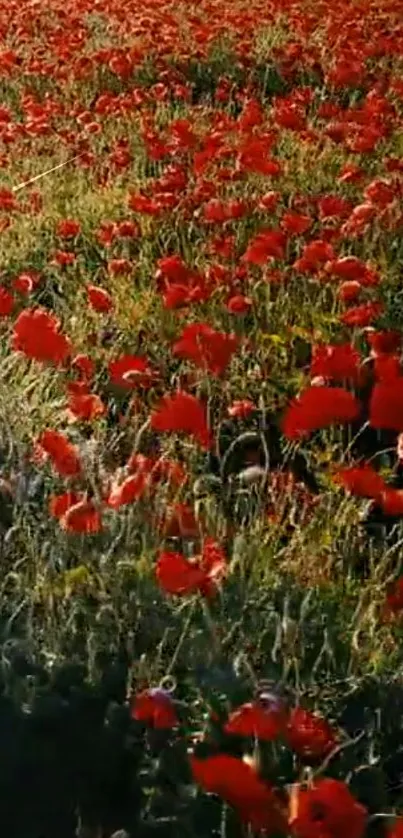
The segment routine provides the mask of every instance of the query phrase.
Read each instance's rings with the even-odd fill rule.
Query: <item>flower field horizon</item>
[[[0,551],[1,565],[0,630],[0,825],[6,838],[211,838],[399,838],[403,833],[403,366],[403,22],[399,0],[271,0],[203,0],[196,2],[83,0],[0,2]]]

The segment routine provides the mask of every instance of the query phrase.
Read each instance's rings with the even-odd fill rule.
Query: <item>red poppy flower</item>
[[[383,310],[383,304],[380,302],[372,301],[350,309],[339,317],[341,322],[348,326],[362,328],[369,325],[380,316]]]
[[[247,171],[271,177],[276,177],[280,175],[282,171],[282,166],[279,160],[268,157],[269,149],[268,144],[265,140],[248,138],[247,142],[243,146],[240,150],[237,159],[237,169],[241,171]]]
[[[341,485],[354,496],[362,498],[368,498],[377,499],[385,489],[386,485],[382,477],[367,463],[361,465],[353,466],[339,470],[335,473],[334,480]]]
[[[297,813],[291,824],[293,834],[299,838],[362,838],[366,827],[367,811],[352,795],[345,783],[331,778],[323,777],[307,788],[299,791],[297,803]]]
[[[260,198],[258,203],[257,208],[263,211],[269,212],[275,209],[281,197],[280,193],[276,191],[269,191]]]
[[[200,284],[195,284],[189,287],[172,284],[167,286],[163,294],[163,301],[165,309],[173,310],[192,305],[196,303],[208,300],[211,295],[211,291],[205,283],[201,282]]]
[[[198,366],[215,375],[222,375],[229,364],[238,344],[238,339],[233,335],[218,332],[206,324],[191,324],[184,329],[179,339],[173,346],[173,353],[182,358],[191,360]]]
[[[225,307],[230,314],[237,315],[243,315],[247,313],[253,307],[253,302],[251,298],[243,295],[239,294],[231,297],[227,302]]]
[[[0,317],[7,317],[11,314],[15,304],[15,300],[12,294],[5,288],[0,288]]]
[[[403,490],[385,487],[380,498],[380,504],[385,515],[390,516],[403,516]]]
[[[153,383],[154,377],[147,360],[141,357],[128,354],[120,357],[114,361],[110,362],[108,367],[110,378],[113,384],[129,389],[137,387],[149,387]]]
[[[204,205],[202,212],[203,212],[203,221],[210,223],[216,223],[221,224],[229,220],[228,209],[226,205],[223,201],[216,198],[213,198]]]
[[[174,432],[178,433],[182,432],[188,434],[193,437],[205,448],[210,448],[212,440],[210,431],[207,424],[206,410],[204,405],[194,396],[182,391],[177,391],[173,396],[164,396],[157,408],[151,415],[151,427],[155,430],[161,432]]]
[[[306,127],[306,121],[304,111],[296,102],[293,102],[288,99],[279,97],[275,103],[273,117],[276,125],[291,130],[302,132]]]
[[[271,259],[284,259],[285,255],[286,237],[285,233],[280,230],[270,229],[259,232],[249,243],[246,252],[242,257],[242,261],[261,266],[266,264]]]
[[[335,61],[327,75],[327,82],[336,88],[353,87],[359,87],[363,80],[365,72],[365,67],[363,59],[352,57],[351,54],[341,54]]]
[[[108,262],[108,272],[113,276],[127,276],[133,271],[133,265],[128,259],[122,258],[120,259],[113,259]]]
[[[104,289],[93,285],[89,285],[86,290],[89,303],[94,310],[100,313],[105,313],[110,311],[113,307],[113,301],[111,295]]]
[[[113,485],[107,499],[107,504],[111,507],[116,509],[139,500],[142,497],[149,485],[149,478],[146,472],[142,471],[129,476],[120,484]]]
[[[58,250],[54,254],[52,263],[59,266],[64,267],[74,264],[77,258],[75,254],[71,252],[64,251]]]
[[[393,156],[383,158],[386,171],[393,173],[393,172],[398,173],[403,173],[403,165],[402,161],[399,157]]]
[[[75,381],[66,383],[66,391],[69,396],[85,395],[89,395],[89,385],[87,381],[83,380]]]
[[[71,341],[59,332],[60,324],[57,318],[40,309],[25,309],[19,315],[14,324],[12,340],[13,349],[24,353],[29,358],[44,362],[50,362],[58,366],[62,365],[67,359],[71,353]]]
[[[306,758],[311,758],[315,760],[324,758],[337,744],[337,736],[326,720],[300,707],[296,707],[291,713],[288,721],[286,735],[289,746],[300,756]]]
[[[345,280],[339,287],[337,293],[338,297],[342,302],[347,303],[351,303],[357,301],[361,293],[362,287],[359,281],[355,280]]]
[[[60,524],[63,529],[68,532],[72,532],[84,534],[97,533],[102,529],[102,525],[100,512],[92,500],[83,499],[68,508],[60,520]]]
[[[309,230],[312,225],[313,221],[310,216],[300,214],[290,211],[284,213],[280,223],[283,230],[292,235],[302,235]]]
[[[131,717],[158,730],[169,730],[175,727],[178,722],[176,711],[171,697],[169,693],[161,688],[152,688],[143,691],[132,699],[131,704]]]
[[[386,597],[385,614],[389,616],[394,616],[399,614],[403,609],[403,576],[395,581],[389,589]]]
[[[285,732],[287,717],[287,713],[284,706],[280,701],[269,703],[262,700],[254,701],[256,702],[244,704],[232,712],[224,728],[226,733],[246,737],[253,737],[267,741],[272,741]]]
[[[76,448],[62,433],[52,429],[47,429],[41,433],[38,442],[39,446],[48,454],[56,471],[62,476],[69,477],[75,476],[81,473],[81,465],[78,453]]]
[[[141,232],[139,224],[137,222],[130,220],[125,220],[120,222],[116,226],[116,237],[121,238],[137,238]]]
[[[18,203],[16,198],[12,191],[4,187],[0,189],[0,209],[10,212],[18,208]]]
[[[65,514],[69,508],[75,505],[85,498],[85,495],[81,492],[68,491],[58,495],[52,495],[49,501],[49,511],[52,516],[61,519]]]
[[[179,118],[170,123],[169,129],[172,139],[172,146],[173,150],[187,150],[193,148],[197,143],[197,137],[192,128],[191,122],[188,120],[183,118]]]
[[[100,244],[107,248],[109,248],[113,242],[116,236],[117,230],[116,224],[113,222],[107,221],[102,222],[100,227],[95,234],[97,239]]]
[[[158,261],[156,274],[155,276],[157,283],[158,290],[163,294],[164,302],[164,306],[171,309],[208,299],[212,292],[213,288],[204,276],[196,271],[192,270],[186,266],[180,256],[176,255],[164,257]]]
[[[162,208],[158,202],[152,198],[142,195],[133,193],[129,196],[128,203],[128,207],[135,212],[141,213],[156,217],[161,216]]]
[[[234,198],[228,200],[226,204],[226,213],[228,220],[237,220],[243,218],[249,211],[250,206],[248,201],[244,199],[240,198]]]
[[[349,215],[353,207],[350,201],[340,196],[325,196],[318,201],[319,215],[321,221],[322,221],[332,218],[344,218]]]
[[[26,295],[32,292],[39,284],[41,278],[40,274],[36,271],[24,271],[14,278],[12,284],[14,289],[20,293]]]
[[[247,763],[236,757],[225,754],[219,754],[203,759],[192,756],[190,760],[194,780],[207,792],[217,795],[237,810],[242,821],[249,824],[255,832],[264,831],[268,833],[285,833],[285,825],[280,805],[273,788],[261,780],[254,769]]]
[[[340,382],[346,380],[356,383],[360,380],[361,374],[360,363],[361,359],[359,354],[351,344],[342,344],[338,345],[317,345],[313,349],[310,373],[312,377],[318,376],[331,381]]]
[[[164,551],[160,553],[157,563],[156,572],[158,583],[165,592],[174,595],[185,595],[197,592],[209,598],[215,594],[227,568],[226,558],[222,549],[213,539],[208,538],[204,542],[201,555],[196,557],[192,560],[187,560],[182,554]]]
[[[396,355],[384,355],[379,355],[375,357],[374,366],[374,375],[378,381],[385,381],[392,382],[401,378],[401,365],[400,358]]]
[[[68,408],[72,415],[77,418],[89,422],[105,414],[106,410],[105,406],[98,395],[84,392],[85,393],[71,393],[68,402]]]
[[[389,181],[378,178],[371,182],[364,190],[364,197],[373,204],[382,208],[387,206],[394,201],[396,194],[396,189]]]
[[[338,180],[341,183],[357,183],[362,180],[364,176],[364,171],[357,165],[352,163],[348,163],[343,165]]]
[[[366,333],[366,338],[371,348],[374,357],[385,354],[390,354],[396,352],[400,349],[402,341],[402,336],[400,332],[396,330],[381,330],[369,329]]]
[[[115,148],[110,154],[108,159],[111,166],[115,171],[122,171],[128,167],[132,162],[132,155],[128,149]]]
[[[224,259],[230,259],[234,252],[235,246],[235,237],[232,235],[221,235],[223,236],[218,236],[213,239],[210,244],[210,253],[220,256]]]
[[[72,359],[71,364],[72,369],[76,370],[83,376],[86,381],[90,380],[93,376],[95,372],[95,365],[91,358],[84,354],[78,354]]]
[[[293,439],[304,436],[319,428],[324,428],[337,423],[349,423],[359,416],[360,404],[353,394],[339,387],[311,386],[302,392],[289,406],[284,416],[282,426],[283,432],[288,438]]]
[[[108,66],[110,70],[122,79],[128,79],[133,71],[133,65],[129,57],[123,53],[119,54],[116,54],[111,57]]]
[[[73,238],[79,234],[81,229],[79,222],[72,219],[65,219],[60,221],[57,227],[57,235],[62,238],[67,238],[65,239]]]
[[[229,268],[218,263],[211,263],[207,269],[206,274],[210,283],[216,288],[231,285],[232,277]],[[237,270],[235,268],[235,274],[236,278],[245,278],[245,274],[243,277],[238,277]],[[245,270],[243,266],[240,266],[241,270]]]
[[[329,262],[326,266],[326,271],[335,277],[345,280],[351,281],[356,280],[360,282],[365,278],[367,270],[367,265],[358,258],[354,256],[346,256],[344,257],[339,257]]]
[[[376,208],[371,202],[366,202],[356,206],[353,210],[342,229],[346,231],[346,233],[359,233],[364,231],[376,215]]]
[[[375,428],[403,431],[403,376],[399,377],[377,381],[373,388],[370,401],[370,424]]]
[[[323,264],[334,259],[335,254],[332,245],[325,241],[326,240],[318,239],[306,244],[303,249],[301,257],[293,265],[294,269],[303,273],[314,272]]]
[[[189,276],[189,269],[178,254],[170,256],[165,256],[158,261],[157,266],[156,278],[158,283],[162,280],[167,280],[173,283],[186,284]]]

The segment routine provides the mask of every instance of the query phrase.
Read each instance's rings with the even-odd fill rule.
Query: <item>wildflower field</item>
[[[0,830],[8,838],[399,838],[403,837],[403,10],[401,0],[124,0],[0,0]]]

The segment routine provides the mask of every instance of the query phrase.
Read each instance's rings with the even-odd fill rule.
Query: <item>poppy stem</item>
[[[197,601],[196,596],[191,603],[188,612],[182,631],[175,649],[175,651],[164,676],[164,680],[169,676],[170,676],[176,664],[180,652],[186,637],[195,612]]]
[[[321,775],[327,768],[332,759],[336,756],[341,752],[350,747],[358,743],[365,735],[365,731],[363,731],[353,739],[349,739],[348,741],[341,744],[337,746],[332,750],[321,764],[317,770],[313,774],[313,779]]]
[[[347,456],[359,438],[365,431],[370,425],[369,421],[366,421],[362,426],[355,436],[351,440],[343,453],[341,462],[345,461]]]

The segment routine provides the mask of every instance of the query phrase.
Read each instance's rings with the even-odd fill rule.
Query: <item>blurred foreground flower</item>
[[[156,729],[172,729],[178,722],[177,716],[170,693],[161,688],[151,688],[144,691],[135,696],[131,703],[131,715],[133,719],[151,726]]]
[[[267,834],[284,834],[287,829],[280,802],[274,788],[260,779],[254,768],[239,758],[225,754],[218,754],[205,759],[201,759],[193,755],[190,759],[194,780],[207,792],[218,795],[236,810],[243,822],[250,825],[252,829],[258,832],[263,831]]]
[[[292,831],[297,838],[361,838],[365,831],[367,816],[367,810],[353,797],[345,783],[331,778],[321,778],[307,788],[298,790],[296,798],[296,812],[291,822]]]

